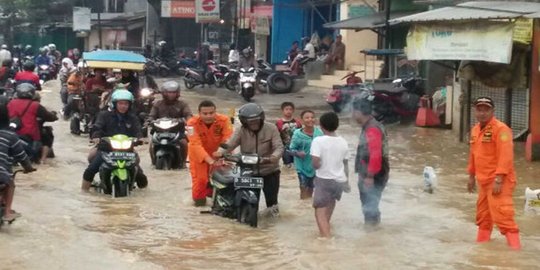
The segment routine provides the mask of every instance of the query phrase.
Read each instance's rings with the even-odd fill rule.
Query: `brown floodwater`
[[[524,187],[540,188],[540,164],[524,161],[524,143],[516,143],[516,169],[519,181],[514,194],[517,221],[521,228],[523,250],[519,252],[510,251],[503,236],[494,232],[492,241],[481,245],[475,244],[476,228],[474,223],[476,194],[466,193],[467,144],[457,142],[457,136],[448,130],[418,128],[410,125],[399,125],[388,127],[391,156],[391,177],[381,202],[382,222],[379,230],[370,233],[364,230],[358,191],[354,183],[352,193],[345,194],[337,205],[332,220],[333,240],[320,240],[310,201],[299,201],[298,179],[293,169],[283,168],[279,201],[281,217],[271,218],[261,211],[259,228],[251,228],[228,219],[200,213],[202,209],[191,206],[191,182],[188,171],[157,171],[151,167],[147,146],[140,147],[141,163],[150,181],[148,189],[136,190],[130,198],[116,199],[96,194],[82,194],[79,189],[89,147],[87,138],[70,135],[68,123],[62,120],[53,124],[56,138],[55,145],[56,158],[39,167],[36,173],[18,176],[14,207],[24,215],[11,225],[0,228],[0,269],[255,269],[535,269],[540,262],[540,217],[524,215]],[[318,113],[325,109],[321,91],[309,90],[303,93],[280,96],[257,96],[255,100],[264,105],[270,118],[276,118],[279,103],[286,99],[294,101],[300,110],[313,107]],[[183,91],[183,95],[194,109],[202,98],[216,99],[222,111],[242,103],[235,93],[220,89]],[[359,130],[346,116],[338,132],[348,140],[353,158]],[[438,176],[438,186],[433,194],[423,192],[423,166],[433,166]],[[59,109],[58,85],[51,81],[43,95],[44,104],[51,109]]]

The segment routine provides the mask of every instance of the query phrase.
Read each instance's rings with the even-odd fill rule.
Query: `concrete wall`
[[[346,46],[345,67],[347,70],[352,65],[361,65],[364,61],[363,54],[360,53],[361,50],[368,49],[377,49],[377,34],[370,30],[364,30],[356,32],[353,30],[341,30],[340,33],[343,37],[343,41]],[[343,20],[348,18],[349,5],[363,5],[365,1],[349,1],[341,3],[341,7],[340,14],[341,15],[339,20]],[[367,2],[373,5],[373,6],[377,6],[377,0],[368,0]]]
[[[125,12],[135,12],[146,11],[147,4],[148,6],[147,0],[128,0],[130,1],[126,1],[125,4],[124,8]]]

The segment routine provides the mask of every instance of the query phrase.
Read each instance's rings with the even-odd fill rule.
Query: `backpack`
[[[10,125],[9,125],[13,130],[17,131],[21,129],[22,127],[22,118],[25,114],[33,102],[34,101],[30,100],[24,110],[21,115],[13,116],[15,117],[10,118]]]

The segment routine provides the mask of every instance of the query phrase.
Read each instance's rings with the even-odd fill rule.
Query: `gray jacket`
[[[273,124],[265,121],[262,127],[256,134],[244,127],[236,129],[231,139],[227,143],[230,149],[232,150],[240,146],[241,153],[248,154],[252,154],[256,153],[262,157],[270,157],[271,161],[270,163],[262,164],[259,165],[259,171],[257,174],[261,176],[266,176],[280,169],[279,162],[284,151],[284,147],[277,127]]]

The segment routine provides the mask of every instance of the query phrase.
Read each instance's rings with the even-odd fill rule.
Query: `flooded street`
[[[261,214],[259,228],[253,229],[225,218],[199,213],[208,208],[196,208],[191,205],[191,179],[188,171],[159,171],[152,169],[147,145],[138,148],[142,167],[150,180],[146,190],[136,190],[130,198],[115,199],[102,195],[80,193],[80,184],[89,148],[88,137],[70,135],[68,121],[60,120],[54,123],[56,158],[43,165],[38,165],[38,171],[28,175],[17,175],[14,208],[24,215],[10,226],[0,228],[0,269],[279,269],[535,269],[540,262],[540,217],[523,215],[525,187],[540,188],[540,163],[527,163],[524,158],[524,143],[516,143],[516,168],[518,183],[514,196],[516,218],[521,230],[523,251],[511,252],[503,236],[494,231],[491,243],[476,245],[475,207],[476,195],[466,193],[467,176],[466,171],[468,145],[458,142],[457,136],[448,130],[426,129],[401,125],[388,127],[391,156],[391,176],[381,202],[382,222],[380,230],[369,233],[365,231],[356,181],[352,183],[352,192],[344,195],[337,205],[331,222],[334,240],[319,240],[311,201],[300,201],[297,176],[295,170],[283,168],[279,201],[281,216],[274,219]],[[272,122],[279,115],[279,103],[289,99],[297,105],[297,114],[308,107],[318,114],[329,109],[323,100],[324,91],[304,88],[303,92],[284,95],[259,94],[253,99],[264,106]],[[241,97],[225,89],[196,89],[181,93],[194,111],[201,100],[207,98],[214,100],[220,112],[228,114],[228,107],[236,107],[242,104]],[[48,82],[42,95],[44,105],[50,109],[60,111],[58,82]],[[349,141],[352,158],[356,145],[359,128],[346,117],[338,132]],[[423,166],[434,166],[439,184],[433,195],[423,192]]]

